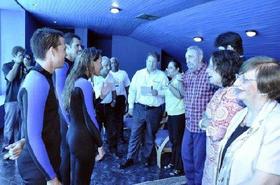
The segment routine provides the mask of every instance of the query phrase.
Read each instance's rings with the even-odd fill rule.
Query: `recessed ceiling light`
[[[245,31],[247,36],[250,37],[255,37],[257,35],[257,31],[255,30],[247,30]]]
[[[110,12],[114,14],[116,14],[120,12],[122,10],[120,8],[116,7],[111,7]]]
[[[196,42],[202,42],[203,41],[203,37],[198,36],[194,36],[196,37],[193,37],[193,41]]]

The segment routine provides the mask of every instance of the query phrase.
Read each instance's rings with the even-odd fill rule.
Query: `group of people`
[[[204,62],[202,49],[196,46],[188,47],[185,54],[188,70],[182,74],[180,62],[170,61],[165,72],[158,69],[160,59],[156,53],[148,53],[146,60],[146,67],[137,71],[130,82],[127,73],[119,68],[118,58],[101,56],[101,51],[93,47],[82,49],[80,37],[72,33],[65,34],[54,29],[42,28],[35,31],[30,42],[36,65],[24,73],[23,61],[24,49],[16,46],[12,53],[14,62],[5,64],[3,68],[8,85],[6,94],[5,111],[4,148],[9,151],[8,159],[17,159],[17,165],[24,184],[78,184],[90,184],[90,179],[96,159],[100,160],[104,154],[101,130],[105,126],[109,151],[113,157],[119,160],[118,141],[123,139],[123,119],[126,112],[133,117],[126,159],[118,166],[123,169],[132,166],[138,158],[141,147],[146,168],[152,164],[155,135],[159,128],[164,112],[168,115],[167,125],[172,146],[172,154],[170,162],[164,169],[173,169],[171,175],[185,174],[188,185],[205,185],[266,184],[275,185],[280,184],[280,150],[277,146],[280,140],[280,126],[277,121],[280,110],[279,103],[275,100],[280,97],[280,64],[275,59],[262,56],[253,57],[245,61],[243,54],[242,39],[237,33],[227,32],[219,35],[216,39],[215,45],[218,50],[212,53],[208,64]],[[13,135],[17,136],[14,144],[12,139]],[[21,134],[16,134],[21,130]]]
[[[13,61],[3,65],[3,71],[7,73],[5,77],[8,82],[6,100],[9,100],[9,93],[13,92],[16,109],[6,109],[6,119],[5,128],[13,131],[8,134],[17,136],[14,140],[10,139],[3,144],[3,150],[5,159],[17,159],[18,168],[24,184],[59,184],[60,180],[64,184],[89,184],[95,160],[101,160],[105,154],[100,133],[102,127],[106,127],[110,152],[118,159],[117,144],[118,140],[123,138],[123,116],[126,110],[127,92],[130,81],[126,72],[119,69],[118,59],[101,56],[101,51],[95,48],[87,48],[82,50],[80,37],[72,33],[63,33],[54,29],[42,28],[34,32],[30,42],[36,65],[26,71],[23,76],[22,72],[26,69],[23,57],[25,50],[17,45],[13,50]],[[13,114],[20,120],[10,120],[9,110],[18,111]],[[8,81],[10,73],[17,77]],[[23,134],[12,133],[20,129]],[[4,138],[8,136],[5,131]],[[95,81],[98,77],[100,81]]]
[[[186,124],[182,145],[182,155],[185,175],[187,179],[187,184],[219,185],[280,184],[280,171],[279,167],[280,155],[280,151],[276,145],[280,142],[280,137],[279,123],[277,126],[276,116],[279,112],[280,105],[277,101],[280,96],[280,63],[275,59],[263,56],[258,56],[245,60],[243,56],[242,39],[237,33],[231,32],[227,32],[218,36],[215,44],[219,51],[213,52],[207,67],[202,61],[202,50],[197,47],[188,47],[186,54],[186,60],[188,67],[188,71],[183,75],[184,98],[185,96]]]

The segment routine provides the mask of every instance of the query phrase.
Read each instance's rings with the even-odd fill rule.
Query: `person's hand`
[[[6,147],[4,148],[8,150],[9,150],[9,159],[14,160],[16,160],[18,158],[22,151],[23,147],[25,143],[25,139],[22,139],[18,141],[9,145]]]
[[[157,96],[158,95],[158,91],[156,90],[151,90],[151,93],[153,96]]]
[[[57,177],[55,177],[55,178],[49,181],[47,181],[47,185],[62,185],[60,181],[59,181]]]
[[[152,96],[157,96],[158,95],[158,91],[154,89],[153,90],[153,85],[151,88],[151,92]]]
[[[125,107],[124,114],[128,113],[128,112],[129,108],[128,110],[129,105],[127,99],[125,101]]]
[[[179,81],[183,81],[183,73],[180,73],[176,75],[175,78],[175,79]]]
[[[19,64],[23,63],[23,59],[20,59],[18,58],[13,61],[17,64]]]
[[[131,116],[132,118],[133,114],[133,109],[130,108],[128,111],[128,116]]]
[[[98,148],[98,154],[95,158],[95,161],[100,161],[104,158],[105,152],[103,148],[103,146],[102,146]]]
[[[169,76],[169,73],[167,67],[164,72],[165,72],[166,76]]]
[[[202,118],[199,123],[199,128],[203,130],[206,130],[209,124],[209,119]]]
[[[110,106],[114,108],[116,105],[116,100],[113,100],[110,105],[112,105]]]
[[[111,93],[113,86],[113,84],[111,83],[103,83],[101,89],[101,97],[102,99],[108,95],[110,93]]]
[[[204,112],[201,119],[199,123],[199,128],[203,130],[206,130],[209,125],[209,123],[211,120],[210,116],[206,113],[208,112]]]

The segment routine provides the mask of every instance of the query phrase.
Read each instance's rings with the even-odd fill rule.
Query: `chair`
[[[161,121],[162,126],[161,127],[156,134],[155,139],[155,145],[157,156],[157,165],[160,169],[161,167],[161,156],[163,153],[172,152],[172,146],[170,142],[169,141],[169,135],[168,130],[164,129],[163,129],[165,122],[166,124],[167,118]]]

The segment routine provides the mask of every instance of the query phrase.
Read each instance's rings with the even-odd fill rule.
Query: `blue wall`
[[[0,94],[4,93],[5,87],[5,81],[3,76],[2,67],[3,63],[5,63],[11,61],[12,56],[11,55],[11,51],[14,46],[18,45],[24,47],[25,47],[25,15],[26,15],[24,11],[2,10],[0,10],[1,18],[0,24],[1,24],[0,30],[1,38],[0,42],[1,46],[1,58],[0,62],[1,66],[0,89]]]
[[[121,69],[126,70],[128,74],[130,79],[132,78],[136,71],[145,67],[145,63],[146,57],[149,52],[156,52],[161,55],[161,49],[155,47],[139,41],[129,37],[121,36],[113,36],[112,39],[112,55],[113,57],[117,57],[119,59],[120,67]]]
[[[26,12],[25,21],[25,47],[26,51],[28,54],[32,54],[30,46],[30,40],[35,30],[40,27],[43,27],[43,25],[33,17],[30,13]]]
[[[91,31],[90,31],[88,35],[88,46],[91,47],[95,47],[102,50],[102,55],[104,56],[111,57],[112,55],[112,37],[110,36],[97,34]]]
[[[85,48],[89,47],[88,46],[88,29],[86,28],[75,28],[75,34],[79,36],[81,38],[82,46]]]

